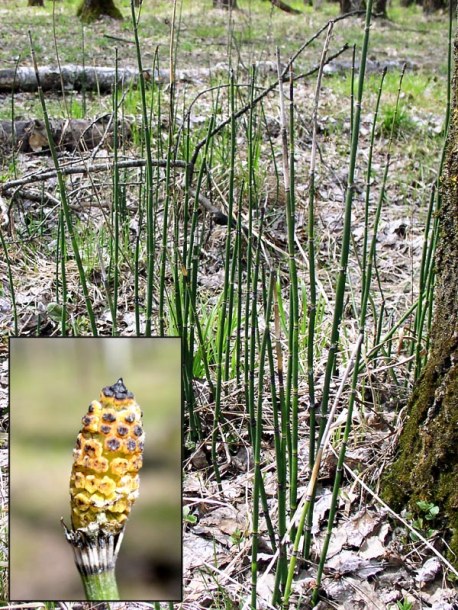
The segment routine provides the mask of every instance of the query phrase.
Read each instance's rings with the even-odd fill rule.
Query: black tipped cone
[[[127,390],[125,386],[122,378],[119,378],[117,382],[111,386],[108,386],[102,389],[103,394],[107,397],[113,397],[118,400],[121,400],[134,397],[133,393]]]

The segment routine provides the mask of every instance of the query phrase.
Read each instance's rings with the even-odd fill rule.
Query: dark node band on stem
[[[87,576],[113,570],[115,567],[118,554],[124,533],[124,527],[119,533],[112,533],[105,531],[101,528],[94,528],[94,532],[87,529],[80,529],[72,530],[68,529],[62,518],[61,521],[67,540],[73,549],[76,565],[79,571],[82,575]]]

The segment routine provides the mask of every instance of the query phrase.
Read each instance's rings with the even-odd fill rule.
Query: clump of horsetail
[[[64,525],[66,538],[73,548],[75,562],[81,576],[85,591],[88,600],[118,600],[119,596],[115,574],[115,566],[124,533],[125,525],[133,504],[138,495],[139,483],[139,471],[142,465],[144,435],[141,418],[142,412],[133,395],[125,386],[121,377],[115,384],[102,389],[99,400],[92,401],[82,419],[83,426],[77,438],[70,481],[71,513],[71,530]]]
[[[59,162],[55,143],[51,131],[50,122],[48,114],[44,95],[39,74],[37,62],[30,30],[28,32],[30,44],[32,60],[36,77],[38,94],[42,108],[45,127],[48,140],[49,149],[57,175],[57,181],[63,213],[68,234],[71,240],[74,258],[77,266],[82,290],[84,297],[91,330],[93,335],[97,336],[98,332],[95,317],[89,292],[87,279],[79,249],[77,235],[74,229],[65,183],[61,168]]]

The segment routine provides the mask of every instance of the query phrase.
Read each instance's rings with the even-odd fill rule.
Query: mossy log
[[[430,349],[427,362],[410,399],[407,419],[400,439],[397,459],[382,479],[382,496],[393,508],[400,509],[408,504],[415,511],[417,501],[422,500],[433,502],[440,507],[443,524],[451,533],[449,543],[451,550],[448,559],[458,567],[458,336],[458,109],[457,94],[458,72],[458,33],[455,48],[454,96],[447,146],[447,153],[441,188],[442,200],[439,216],[439,236],[435,262],[436,273],[435,308],[430,339]]]

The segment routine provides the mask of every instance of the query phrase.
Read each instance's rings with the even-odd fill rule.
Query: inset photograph
[[[78,600],[180,601],[182,597],[182,529],[181,525],[182,445],[181,338],[11,338],[10,345],[10,595],[11,601]]]

